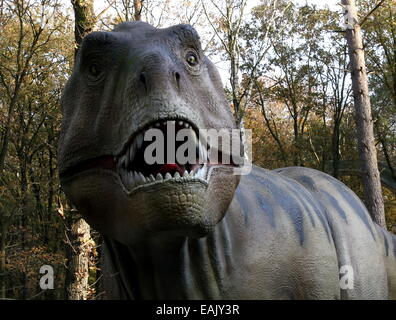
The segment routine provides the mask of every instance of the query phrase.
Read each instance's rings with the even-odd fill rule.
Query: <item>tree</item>
[[[89,275],[89,258],[92,248],[90,230],[89,226],[76,210],[69,209],[66,217],[67,225],[67,236],[69,245],[67,250],[68,264],[68,270],[66,280],[68,300],[87,300],[89,293],[88,281]],[[75,56],[77,54],[82,42],[84,36],[93,30],[96,20],[94,13],[93,0],[72,0],[75,16],[75,41],[76,45]]]
[[[110,24],[114,25],[122,22],[133,21],[133,20],[138,21],[142,20],[142,13],[144,8],[145,0],[106,0],[109,6],[103,10],[96,18],[98,20],[99,16],[101,16],[108,8],[112,8],[115,13],[115,17],[111,16],[114,21]]]
[[[368,84],[363,45],[362,35],[354,0],[342,0],[342,3],[345,7],[344,15],[346,18],[347,29],[346,30],[346,37],[348,45],[351,68],[352,85],[355,108],[359,150],[362,166],[364,190],[366,205],[374,220],[382,227],[386,228],[384,208],[375,144]]]
[[[92,0],[71,0],[74,12],[75,18],[75,41],[76,45],[75,54],[77,54],[80,45],[84,36],[92,31],[96,21],[96,17],[94,11],[93,5],[94,1]]]
[[[136,21],[140,21],[141,19],[142,3],[144,1],[140,0],[134,0],[134,17]]]
[[[391,172],[394,179],[396,180],[396,171],[394,161],[396,154],[396,133],[395,129],[396,119],[396,30],[396,0],[381,1],[373,8],[372,1],[365,1],[358,2],[361,12],[370,12],[365,17],[362,27],[366,41],[365,42],[365,49],[369,81],[369,86],[371,89],[371,101],[373,110],[374,124],[378,140],[381,145],[382,152],[388,167]]]
[[[32,282],[35,278],[30,276],[42,259],[48,258],[47,262],[59,264],[56,246],[48,240],[52,234],[59,234],[60,227],[53,224],[56,218],[51,209],[47,212],[42,209],[43,197],[53,202],[53,196],[49,196],[47,173],[47,151],[56,149],[56,135],[54,131],[52,140],[48,141],[48,128],[52,126],[56,128],[60,120],[56,115],[59,94],[64,83],[64,76],[68,71],[67,59],[70,45],[68,41],[69,33],[67,17],[61,12],[59,3],[55,0],[37,1],[8,0],[2,2],[0,17],[0,27],[3,35],[0,39],[0,133],[1,140],[0,209],[1,230],[0,245],[1,252],[0,267],[1,297],[12,295],[11,287],[23,287],[14,294],[20,298],[28,298],[33,294]],[[52,158],[52,170],[57,165]],[[49,185],[56,186],[56,180]],[[53,189],[53,194],[58,191]]]
[[[304,165],[304,157],[302,152],[305,141],[306,126],[309,120],[310,115],[315,109],[319,103],[319,81],[318,76],[321,72],[317,73],[319,49],[317,44],[323,41],[323,29],[326,22],[323,17],[329,17],[328,11],[317,11],[314,7],[307,6],[299,7],[284,3],[282,10],[284,27],[280,29],[273,28],[268,31],[268,27],[265,21],[257,25],[249,26],[245,33],[249,44],[254,38],[261,38],[261,34],[266,33],[271,40],[271,45],[266,58],[255,68],[261,79],[266,79],[266,81],[256,81],[255,92],[260,98],[253,100],[260,106],[267,126],[272,136],[277,142],[284,162],[288,156],[284,151],[278,136],[275,123],[269,121],[268,116],[271,112],[270,107],[271,102],[281,102],[293,124],[292,128],[293,134],[293,147],[292,156],[294,165]],[[260,21],[263,12],[259,7],[254,9],[256,21]],[[245,68],[250,68],[248,63]]]
[[[351,103],[351,86],[347,78],[349,73],[347,61],[347,47],[344,43],[343,38],[339,33],[333,33],[328,40],[323,42],[323,47],[318,49],[315,56],[316,72],[319,81],[320,93],[320,97],[322,101],[322,109],[321,113],[324,129],[330,126],[332,131],[331,143],[332,153],[332,175],[339,180],[339,169],[341,158],[341,150],[342,126],[345,113],[350,111]],[[322,153],[322,170],[324,171],[326,167],[326,163],[329,159],[326,155],[326,153]],[[328,12],[330,20],[335,21],[336,17],[333,13]],[[329,126],[327,118],[332,118],[331,124]],[[327,41],[330,45],[324,45]],[[333,30],[336,27],[332,26]]]

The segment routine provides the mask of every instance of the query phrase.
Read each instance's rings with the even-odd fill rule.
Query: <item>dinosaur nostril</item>
[[[179,85],[180,79],[180,74],[178,72],[174,72],[174,75],[177,85]]]
[[[146,76],[145,72],[141,72],[140,76],[139,77],[140,82],[143,84],[146,91],[146,94],[148,89],[147,87]]]
[[[146,85],[146,80],[145,73],[143,72],[141,73],[139,78],[141,82],[145,85]]]

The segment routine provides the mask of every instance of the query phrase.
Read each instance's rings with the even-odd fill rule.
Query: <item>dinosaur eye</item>
[[[186,60],[189,65],[192,66],[196,66],[198,63],[198,58],[196,54],[192,52],[188,52],[186,56]]]
[[[100,75],[101,71],[101,70],[98,64],[97,63],[93,63],[89,66],[88,70],[91,76],[96,77]]]

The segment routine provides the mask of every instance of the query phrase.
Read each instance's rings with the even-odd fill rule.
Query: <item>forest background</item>
[[[67,201],[60,187],[57,171],[57,147],[61,117],[59,102],[63,88],[72,70],[79,37],[76,26],[77,18],[86,24],[80,26],[84,33],[94,30],[111,30],[117,23],[138,19],[162,28],[183,22],[193,25],[199,33],[205,53],[219,68],[228,100],[238,123],[253,132],[253,163],[269,169],[290,166],[306,166],[329,173],[349,186],[365,202],[359,159],[349,60],[341,7],[337,2],[269,0],[258,1],[234,0],[147,0],[141,1],[123,0],[0,0],[0,299],[99,299],[103,293],[100,284],[100,234],[88,228]],[[388,230],[396,231],[396,0],[371,1],[361,0],[357,2],[363,33],[376,147]],[[54,269],[54,290],[43,290],[39,285],[41,265],[51,265]]]

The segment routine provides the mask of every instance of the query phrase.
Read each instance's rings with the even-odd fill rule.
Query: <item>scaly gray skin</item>
[[[231,165],[210,165],[207,177],[179,177],[147,183],[131,188],[121,177],[126,172],[120,164],[126,151],[134,142],[138,133],[160,120],[185,120],[195,130],[200,128],[231,129],[235,126],[217,70],[203,54],[196,31],[189,25],[180,25],[160,30],[140,21],[118,25],[113,32],[95,32],[85,37],[72,75],[64,91],[62,102],[63,118],[59,150],[60,177],[63,189],[90,224],[104,235],[105,241],[103,269],[107,298],[154,299],[377,299],[396,298],[396,237],[376,226],[370,218],[363,204],[351,190],[330,176],[312,169],[294,167],[270,171],[255,167],[249,176],[235,176]],[[354,288],[345,290],[339,287],[339,268],[344,265],[352,265],[354,273]],[[191,53],[197,57],[197,65],[186,62]]]

